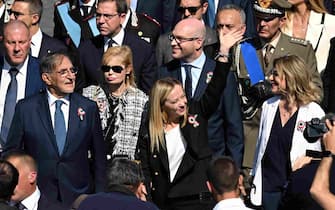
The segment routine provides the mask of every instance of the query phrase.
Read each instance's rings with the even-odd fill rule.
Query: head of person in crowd
[[[4,158],[6,160],[12,164],[18,170],[19,174],[18,183],[11,198],[12,201],[16,202],[20,202],[35,192],[37,185],[37,165],[34,159],[29,155],[21,151],[14,151],[7,153]]]
[[[98,0],[98,2],[96,12],[96,23],[101,35],[109,37],[113,37],[117,34],[119,33],[122,28],[122,24],[125,20],[126,15],[128,8],[127,4],[125,0]]]
[[[174,123],[178,123],[182,122],[182,126],[185,126],[187,120],[188,108],[187,103],[187,99],[181,82],[173,78],[168,77],[156,81],[151,91],[149,99],[150,106],[149,113],[149,129],[151,140],[151,150],[153,151],[155,148],[159,150],[159,145],[165,145],[164,132],[164,124]]]
[[[18,183],[19,177],[19,173],[18,171],[12,164],[5,160],[0,160],[0,200],[9,201],[11,201],[10,200],[14,193],[14,189],[15,189]]]
[[[172,55],[173,58],[182,60],[184,62],[189,63],[200,57],[203,51],[203,45],[206,34],[206,29],[204,25],[200,20],[193,18],[188,18],[182,20],[177,23],[172,32],[169,36],[169,40],[171,41]]]
[[[203,15],[207,12],[208,5],[208,1],[206,0],[180,0],[179,6],[178,9],[177,9],[180,15],[181,19],[183,19],[191,17],[201,20],[203,19]]]
[[[133,58],[131,50],[128,46],[118,46],[114,47],[109,47],[103,56],[101,69],[104,75],[105,82],[112,92],[117,91],[121,94],[123,92],[130,86],[136,87],[135,78],[133,67]]]
[[[15,0],[10,10],[9,9],[10,19],[13,20],[20,20],[24,22],[28,27],[32,35],[36,33],[38,31],[39,27],[39,23],[41,19],[43,7],[42,1],[40,0]]]
[[[144,177],[142,169],[140,163],[135,161],[123,158],[115,158],[109,164],[107,171],[107,191],[113,191],[120,186],[124,187],[136,195],[139,199],[144,200],[147,193],[144,183]]]
[[[324,0],[288,0],[289,3],[292,4],[292,8],[294,8],[300,5],[302,5],[306,6],[308,10],[314,11],[318,13],[327,13],[327,12],[326,8],[324,4]]]
[[[291,7],[291,4],[288,3],[287,0],[277,0],[267,1],[263,0],[263,1],[259,0],[259,1],[255,0],[254,7],[257,25],[257,31],[260,38],[266,42],[270,42],[279,36],[280,32],[280,28],[282,27],[285,22],[285,10]]]
[[[30,34],[29,29],[24,22],[18,20],[14,20],[9,22],[5,24],[4,29],[4,40],[3,38],[5,53],[5,57],[7,62],[12,66],[17,66],[24,63],[29,54],[30,46],[31,42],[31,38]]]
[[[73,65],[70,57],[67,53],[63,52],[54,52],[56,53],[51,53],[44,57],[41,61],[40,68],[42,80],[44,81],[48,89],[52,95],[58,98],[62,98],[71,93],[73,93],[75,87],[75,83],[77,70]]]
[[[306,71],[306,67],[305,63],[299,56],[293,55],[287,55],[274,60],[274,67],[272,70],[269,78],[271,83],[273,93],[278,94],[287,99],[290,105],[292,103],[297,103],[298,106],[304,105],[314,101],[315,102],[320,102],[321,98],[321,93],[319,88],[312,82],[311,75],[310,71]]]
[[[216,28],[218,32],[219,33],[222,29],[224,35],[233,30],[238,29],[243,30],[244,34],[246,30],[246,25],[245,23],[246,19],[246,15],[243,9],[242,10],[239,6],[232,4],[228,4],[218,10],[216,17],[216,24],[217,22]]]

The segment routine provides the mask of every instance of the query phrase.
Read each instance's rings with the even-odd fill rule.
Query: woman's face
[[[179,121],[179,118],[183,116],[187,110],[187,100],[183,89],[181,85],[176,85],[167,97],[162,109],[167,113],[169,120],[170,121],[174,122],[175,121]]]
[[[272,91],[275,94],[279,94],[280,92],[280,90],[285,90],[286,88],[286,84],[285,75],[279,75],[277,70],[274,68],[271,72],[270,76],[269,78],[271,83]]]
[[[126,75],[130,73],[130,68],[125,66],[122,62],[122,59],[116,56],[110,58],[108,64],[103,66],[107,66],[110,68],[105,67],[106,69],[104,72],[104,77],[107,84],[111,85],[115,85],[125,83],[126,77]]]

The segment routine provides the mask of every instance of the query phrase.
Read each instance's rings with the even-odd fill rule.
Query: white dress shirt
[[[43,38],[42,32],[39,27],[38,32],[34,34],[31,39],[31,48],[30,46],[31,51],[31,55],[34,57],[38,58],[38,56],[40,51],[42,40],[42,36]]]
[[[79,1],[79,5],[80,7],[83,6],[87,6],[88,8],[88,15],[91,11],[93,6],[95,6],[95,0],[91,0],[87,3],[83,3],[82,1]],[[80,9],[81,14],[83,17],[84,14],[82,9]]]
[[[229,199],[226,199],[222,200],[216,204],[213,210],[253,210],[251,209],[246,207],[242,200],[239,198],[233,198]]]
[[[4,65],[1,73],[0,90],[0,125],[3,125],[2,124],[5,102],[8,86],[11,80],[11,75],[10,77],[9,70],[12,68],[4,58]],[[16,76],[18,88],[17,97],[17,101],[24,98],[25,97],[25,93],[26,81],[27,73],[28,57],[27,57],[23,64],[20,65],[15,67],[19,71],[17,75]],[[1,130],[1,126],[0,127]]]
[[[64,102],[61,107],[62,112],[63,112],[65,123],[66,130],[68,130],[68,123],[69,115],[70,103],[69,98],[68,96],[64,98],[57,98],[54,96],[47,90],[50,113],[52,121],[53,128],[54,126],[55,118],[54,120],[55,115],[56,105],[55,105],[56,100],[61,100]]]
[[[113,37],[112,38],[116,43],[115,46],[120,46],[122,45],[125,34],[125,32],[123,28],[121,28],[120,32]],[[108,48],[109,41],[111,38],[105,37],[104,40],[104,52],[106,52]]]
[[[28,210],[37,210],[38,208],[38,202],[40,198],[41,194],[39,189],[38,188],[37,186],[36,189],[30,196],[29,196],[23,200],[22,199],[21,204],[23,204],[27,209]]]

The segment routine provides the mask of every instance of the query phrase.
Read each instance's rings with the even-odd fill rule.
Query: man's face
[[[29,32],[24,26],[20,26],[18,27],[11,27],[7,28],[4,32],[4,43],[6,60],[8,61],[10,65],[15,66],[22,64],[25,60],[28,55],[30,47],[31,40],[30,37]]]
[[[24,22],[28,27],[29,28],[38,21],[38,14],[30,14],[29,5],[27,2],[15,1],[13,5],[12,4],[10,19],[13,20],[20,20]]]
[[[195,32],[195,29],[192,28],[192,26],[188,26],[181,24],[177,24],[172,32],[171,37],[172,57],[175,59],[180,59],[186,62],[194,61],[192,60],[196,59],[196,51],[201,48],[202,43],[197,36]]]
[[[125,15],[124,13],[120,14],[119,15],[117,11],[116,2],[114,1],[112,2],[103,2],[98,4],[97,7],[96,14],[96,18],[97,26],[99,30],[101,35],[106,36],[112,37],[118,33],[121,29],[121,25],[124,21]]]
[[[259,37],[268,41],[271,41],[277,37],[278,34],[279,36],[280,31],[280,27],[282,26],[284,22],[284,18],[274,17],[273,19],[269,19],[265,20],[258,18],[257,19],[257,30]]]
[[[29,196],[33,191],[34,190],[31,185],[36,181],[36,177],[33,173],[36,175],[36,172],[32,172],[27,165],[25,165],[18,159],[20,158],[11,158],[7,160],[18,170],[19,174],[18,184],[17,184],[15,188],[14,193],[11,198],[12,201],[19,202],[23,200]]]
[[[68,94],[73,93],[75,86],[75,81],[76,77],[74,72],[74,68],[72,64],[72,63],[68,57],[64,56],[62,59],[60,64],[50,73],[43,73],[42,76],[43,81],[46,83],[51,94],[58,98],[62,98]]]
[[[223,36],[232,30],[238,29],[241,30],[243,30],[245,33],[246,27],[244,23],[243,25],[240,14],[237,10],[230,9],[228,10],[224,10],[218,13],[217,18],[217,28],[218,32],[223,31]]]
[[[178,10],[181,15],[181,18],[184,19],[190,17],[197,18],[195,19],[202,20],[202,15],[206,13],[208,5],[208,3],[207,2],[202,5],[200,0],[181,0],[180,3]]]

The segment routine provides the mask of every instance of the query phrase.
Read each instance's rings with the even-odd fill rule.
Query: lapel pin
[[[84,118],[85,113],[86,114],[84,110],[82,109],[84,108],[79,107],[77,112],[79,117],[82,122]]]

